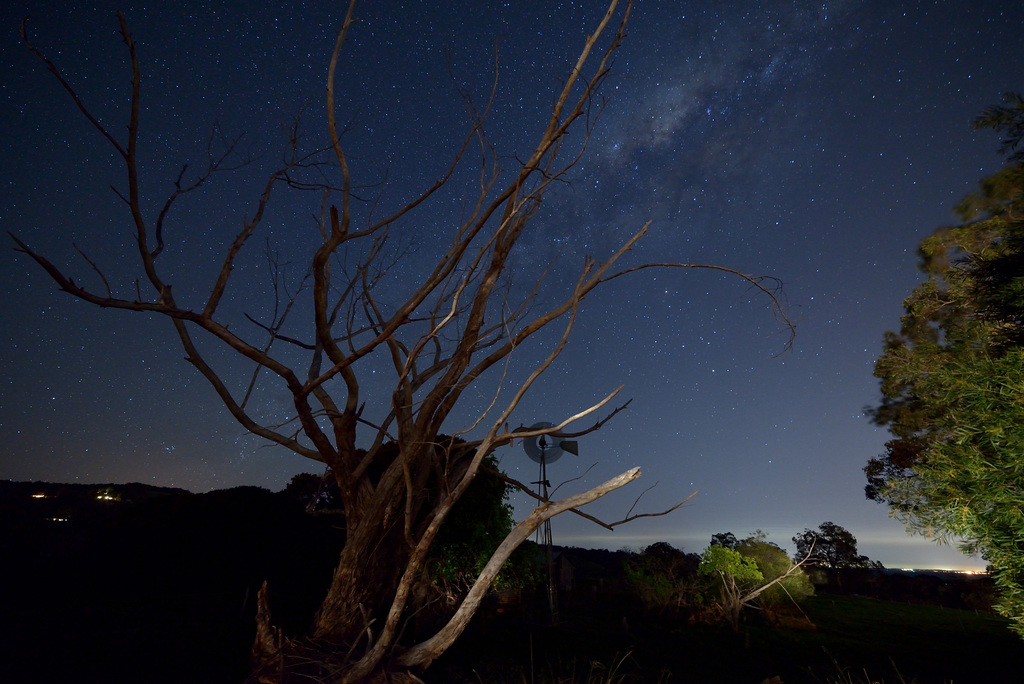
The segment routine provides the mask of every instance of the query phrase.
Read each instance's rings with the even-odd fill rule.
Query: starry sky
[[[700,490],[684,509],[607,532],[571,515],[553,522],[555,543],[616,549],[666,541],[698,553],[715,532],[761,530],[792,552],[791,536],[830,519],[857,535],[861,552],[892,567],[982,568],[985,563],[905,532],[883,506],[864,500],[862,468],[888,438],[863,415],[878,393],[872,369],[884,331],[898,326],[902,300],[918,282],[915,245],[952,218],[951,206],[1001,163],[994,134],[968,127],[979,110],[1024,85],[1024,6],[1016,0],[977,2],[639,0],[603,93],[608,101],[583,160],[551,195],[515,253],[515,288],[560,253],[550,292],[573,281],[586,255],[602,258],[648,220],[652,230],[629,260],[712,263],[780,279],[797,334],[792,346],[763,299],[738,279],[707,271],[659,271],[620,281],[587,299],[567,350],[514,415],[514,424],[562,420],[621,384],[631,406],[548,469],[554,483],[583,475],[593,485],[636,464],[644,467],[641,481],[596,503],[589,511],[607,520],[620,519],[647,486],[639,510],[656,511]],[[57,62],[101,120],[118,136],[125,128],[129,75],[114,13],[123,8],[138,44],[143,73],[142,154],[146,208],[156,211],[183,162],[200,163],[213,125],[242,138],[250,166],[218,177],[175,210],[163,266],[180,302],[197,302],[214,277],[224,245],[253,208],[264,177],[280,159],[288,126],[299,112],[311,146],[324,140],[323,93],[327,63],[343,8],[337,3],[212,2],[29,3],[18,0],[0,9],[0,112],[6,151],[0,158],[0,224],[87,284],[96,280],[74,243],[130,293],[137,273],[127,215],[110,186],[124,186],[111,151],[17,38],[18,22],[28,13],[33,42]],[[168,321],[91,307],[61,293],[29,259],[7,247],[0,252],[0,478],[93,483],[136,481],[201,491],[247,484],[281,489],[293,475],[319,466],[245,434],[182,355]],[[605,8],[601,2],[512,1],[463,3],[368,1],[361,7],[339,73],[340,112],[357,183],[375,186],[386,206],[399,206],[438,177],[468,126],[455,82],[479,101],[487,96],[497,56],[499,82],[489,132],[507,166],[528,150],[577,51]],[[400,289],[428,263],[465,201],[458,186],[400,233],[408,257],[383,285]],[[315,198],[293,192],[274,204],[259,240],[279,245],[300,276],[299,248],[314,236]],[[259,247],[237,271],[236,317],[267,291],[266,263]],[[518,447],[499,450],[502,468],[523,481],[536,480],[536,467]],[[286,398],[269,388],[259,395],[263,420],[287,418]],[[459,430],[490,400],[484,382],[450,424]],[[545,353],[548,337],[519,355],[510,369],[520,374]],[[210,348],[232,382],[243,387],[249,370]],[[389,397],[387,380],[367,379],[368,395]],[[517,516],[526,515],[527,500],[516,496]]]

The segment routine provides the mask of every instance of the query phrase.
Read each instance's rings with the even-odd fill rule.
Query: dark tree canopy
[[[998,150],[1002,154],[1007,154],[1011,162],[1024,162],[1024,148],[1019,149],[1024,138],[1024,98],[1018,93],[1009,92],[1004,94],[1002,104],[988,107],[972,124],[975,128],[991,128],[1005,135]]]
[[[658,542],[643,548],[638,554],[633,554],[623,567],[623,573],[627,583],[637,594],[647,609],[659,611],[676,611],[689,605],[693,597],[693,582],[700,559],[696,554],[688,553],[665,542]]]
[[[341,499],[336,483],[328,471],[322,475],[318,475],[311,473],[302,473],[294,475],[282,493],[287,497],[293,498],[304,506],[307,512],[341,512]]]
[[[815,566],[833,570],[862,567],[876,567],[877,563],[858,553],[856,537],[846,529],[832,522],[823,522],[817,530],[805,529],[804,532],[793,537],[793,541],[796,545],[795,560],[800,561],[805,559],[808,566]]]
[[[888,440],[885,445],[886,452],[879,457],[871,459],[864,470],[868,482],[865,486],[865,496],[872,500],[889,503],[887,493],[892,483],[899,482],[912,477],[914,473],[914,467],[920,463],[923,456],[924,447],[921,440],[913,438]],[[897,505],[895,500],[892,504]]]
[[[735,549],[739,541],[732,532],[728,532],[724,533],[717,533],[712,535],[710,544],[713,546],[720,546],[731,549]]]

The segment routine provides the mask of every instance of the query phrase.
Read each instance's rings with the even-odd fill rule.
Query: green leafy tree
[[[1018,93],[1007,92],[1003,96],[1003,104],[987,107],[981,116],[976,119],[973,124],[975,128],[991,128],[1004,134],[999,151],[1002,154],[1008,154],[1009,162],[1024,162],[1024,149],[1020,144],[1024,139],[1024,98]]]
[[[743,607],[755,598],[757,593],[763,591],[764,577],[753,558],[744,557],[739,552],[720,545],[708,546],[702,555],[699,571],[701,575],[712,577],[715,581],[719,596],[716,603],[722,612],[724,618],[734,632],[739,632],[739,620]]]
[[[866,467],[868,497],[887,504],[908,529],[945,540],[958,539],[965,553],[980,552],[987,560],[1000,595],[995,608],[1013,621],[1012,628],[1024,637],[1024,516],[1024,301],[1024,151],[1020,147],[1024,129],[1024,98],[1007,94],[1002,105],[989,108],[973,124],[1004,133],[1001,151],[1010,154],[1008,165],[987,179],[955,209],[962,222],[954,227],[940,229],[921,243],[922,269],[928,278],[905,301],[900,331],[886,333],[884,351],[874,371],[881,380],[882,401],[871,411],[876,422],[889,428],[895,438]]]
[[[765,540],[763,533],[757,532],[732,548],[719,544],[711,544],[702,554],[698,574],[711,578],[718,595],[714,602],[727,623],[734,632],[738,632],[740,616],[744,608],[757,602],[759,607],[776,606],[782,595],[788,595],[794,600],[813,594],[813,589],[801,568],[806,559],[798,563],[791,562],[782,549]]]
[[[814,588],[808,576],[802,571],[793,571],[795,563],[782,548],[767,540],[763,533],[755,532],[755,534],[736,544],[735,550],[745,557],[753,560],[769,586],[756,598],[760,607],[767,610],[777,610],[790,603],[797,603],[814,594]]]
[[[513,510],[507,499],[515,487],[490,474],[498,469],[497,459],[491,456],[484,460],[485,474],[476,479],[453,509],[448,523],[440,532],[431,551],[430,560],[427,565],[430,580],[451,600],[460,599],[467,592],[498,546],[514,527]],[[497,590],[516,589],[533,582],[539,574],[534,561],[523,554],[514,553],[495,578],[493,585]]]

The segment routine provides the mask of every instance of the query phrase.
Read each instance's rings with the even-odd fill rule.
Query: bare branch
[[[183,180],[188,168],[188,164],[183,165],[174,183],[175,190],[166,200],[160,211],[156,221],[154,234],[157,244],[151,253],[151,258],[156,258],[164,249],[163,232],[164,222],[174,203],[182,196],[199,188],[215,173],[221,170],[234,170],[241,167],[224,168],[224,163],[233,153],[242,136],[226,142],[220,156],[214,158],[212,154],[212,147],[215,134],[219,131],[214,126],[207,143],[207,150],[208,164],[204,172],[200,175],[189,185],[183,185]]]
[[[682,507],[700,492],[695,491],[684,499],[671,507],[657,512],[632,515],[628,515],[623,519],[608,523],[580,510],[573,509],[569,511],[594,523],[610,531],[616,527],[633,521],[637,519],[648,517],[658,517],[666,515],[675,511]],[[487,473],[515,487],[534,499],[542,502],[546,500],[526,484],[519,481],[498,470],[487,468]],[[630,507],[630,512],[634,509]]]
[[[762,293],[768,296],[771,304],[771,308],[776,319],[788,329],[790,335],[784,348],[789,350],[795,337],[796,326],[787,315],[777,293],[781,290],[781,281],[771,276],[752,276],[738,270],[718,265],[709,264],[660,262],[651,262],[632,267],[609,275],[601,279],[601,284],[625,275],[653,268],[669,268],[702,269],[724,272],[738,277],[747,282]],[[775,288],[770,288],[763,284],[767,281],[775,283]]]
[[[68,93],[81,113],[100,133],[122,157],[127,158],[128,154],[124,148],[106,129],[94,116],[81,99],[75,90],[65,79],[57,66],[32,44],[27,35],[27,24],[30,17],[26,16],[21,20],[20,33],[22,41],[35,56],[42,61],[50,72]]]
[[[112,298],[112,292],[109,283],[107,279],[101,270],[92,259],[91,260],[78,245],[73,243],[73,247],[88,264],[102,281],[106,294],[107,298]],[[24,248],[20,251],[25,251]]]
[[[489,560],[455,614],[444,627],[429,639],[411,648],[400,657],[401,665],[424,667],[434,661],[463,631],[502,566],[514,550],[524,541],[545,521],[565,511],[579,507],[623,486],[640,476],[640,468],[633,468],[585,492],[539,506],[524,520],[516,525]]]
[[[549,493],[547,499],[541,498],[544,500],[548,500],[554,496],[562,487],[584,478],[597,464],[593,463],[577,476],[563,481],[554,487]]]
[[[670,508],[658,512],[629,515],[623,519],[612,523],[608,523],[609,528],[613,528],[633,521],[641,518],[652,517],[658,517],[666,515],[675,511],[683,506],[700,492],[695,491],[679,502]],[[636,501],[639,502],[639,496]]]

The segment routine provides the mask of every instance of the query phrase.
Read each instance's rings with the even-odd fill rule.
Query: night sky
[[[561,420],[623,383],[631,407],[548,469],[555,483],[582,474],[594,485],[636,464],[644,468],[640,481],[588,509],[607,520],[621,518],[641,490],[656,483],[639,507],[652,512],[700,490],[685,509],[608,532],[570,515],[553,521],[555,543],[614,548],[666,541],[698,553],[716,531],[745,535],[759,528],[792,553],[792,535],[830,519],[857,535],[861,552],[891,567],[983,567],[984,562],[906,534],[883,506],[864,500],[862,468],[888,438],[862,412],[878,398],[872,368],[885,330],[897,327],[903,299],[919,281],[915,248],[922,238],[953,219],[950,207],[1001,164],[994,134],[969,128],[971,119],[1005,92],[1024,89],[1024,5],[1017,0],[978,2],[639,1],[604,92],[608,102],[586,155],[563,186],[554,190],[516,253],[516,288],[561,252],[549,291],[573,281],[587,254],[600,259],[649,219],[652,231],[628,263],[668,260],[717,264],[779,279],[798,332],[792,347],[762,298],[736,278],[701,270],[646,272],[588,298],[568,349],[514,416],[514,424]],[[163,269],[180,302],[200,307],[228,240],[252,211],[264,177],[281,158],[287,125],[302,110],[310,146],[324,141],[323,93],[327,63],[345,3],[86,3],[19,2],[0,9],[0,120],[3,130],[0,224],[88,285],[98,280],[71,245],[79,245],[127,293],[137,275],[128,215],[109,186],[125,186],[114,156],[16,35],[26,13],[34,43],[55,60],[112,133],[125,131],[129,74],[113,11],[123,8],[137,42],[143,73],[142,146],[147,211],[160,206],[182,162],[201,163],[206,138],[215,122],[229,135],[244,133],[243,151],[255,161],[182,202],[169,226]],[[246,484],[281,489],[296,472],[321,472],[316,464],[247,435],[185,360],[168,321],[92,307],[59,292],[45,274],[9,243],[0,253],[0,478],[93,483],[136,481],[200,491]],[[509,169],[541,130],[556,90],[604,6],[603,2],[365,2],[342,57],[339,109],[357,183],[372,185],[386,207],[398,207],[439,176],[469,124],[451,76],[478,101],[487,97],[497,49],[500,85],[488,128]],[[257,310],[268,281],[262,247],[265,238],[282,248],[296,278],[304,271],[299,248],[312,243],[317,197],[283,192],[238,274],[234,315]],[[464,206],[461,185],[400,231],[408,257],[384,283],[399,289],[425,267]],[[524,482],[537,479],[536,466],[517,448],[499,450],[503,469]],[[269,388],[258,395],[262,419],[287,419],[287,397]],[[484,384],[450,425],[458,430],[490,399]],[[245,386],[248,368],[214,351],[235,389]],[[546,349],[533,344],[511,366],[520,376]],[[385,379],[368,381],[367,396],[386,400],[391,391]],[[525,496],[517,495],[517,516],[527,511]]]

